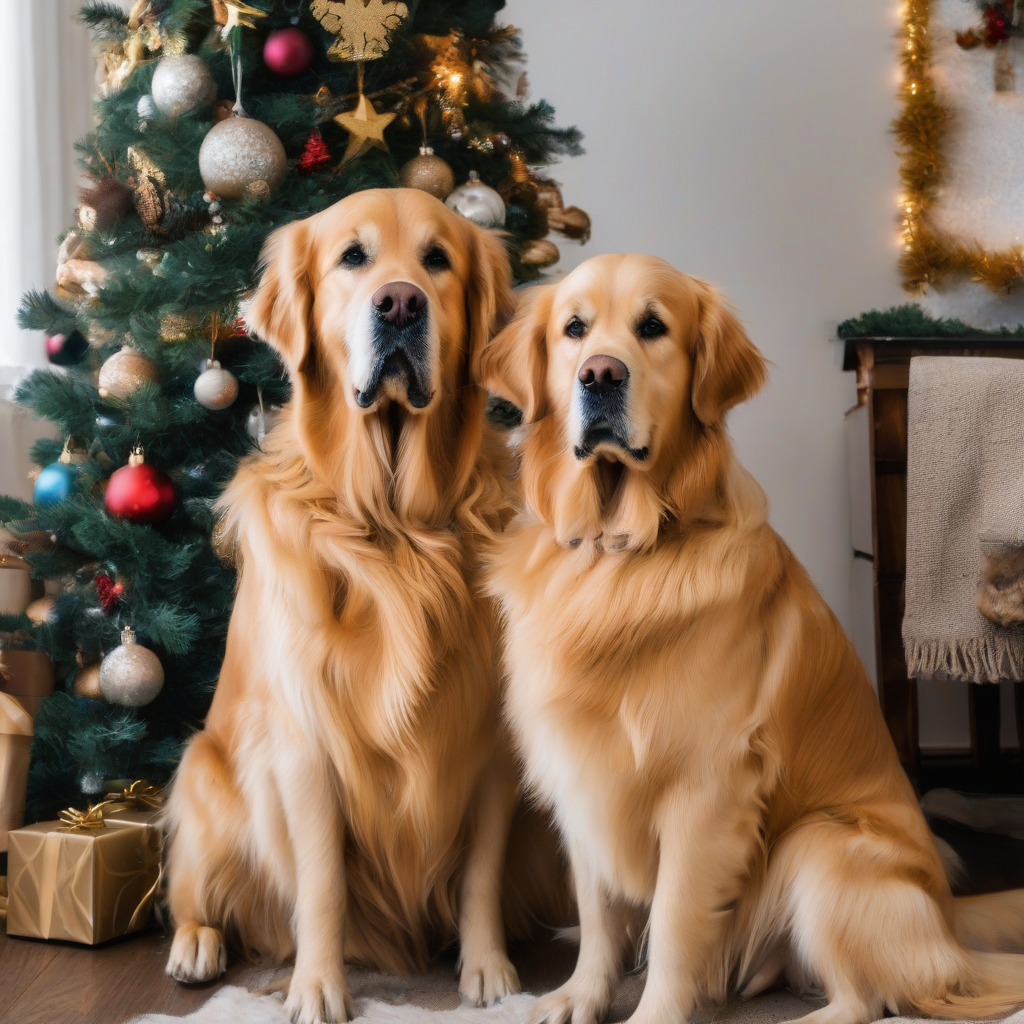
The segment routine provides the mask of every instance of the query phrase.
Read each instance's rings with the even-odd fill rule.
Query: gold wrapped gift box
[[[32,718],[16,699],[0,691],[0,854],[8,849],[8,832],[21,826],[23,822],[33,727]]]
[[[152,809],[114,808],[105,821],[103,812],[65,813],[62,820],[35,824],[9,833],[7,931],[9,935],[97,944],[142,928],[148,923],[151,904],[160,876],[160,830],[149,822],[156,812]]]

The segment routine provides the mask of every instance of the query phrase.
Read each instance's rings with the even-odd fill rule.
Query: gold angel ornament
[[[335,61],[367,61],[382,57],[389,47],[389,35],[408,13],[407,5],[397,0],[312,0],[309,10],[327,32],[337,37],[328,51],[328,58]]]

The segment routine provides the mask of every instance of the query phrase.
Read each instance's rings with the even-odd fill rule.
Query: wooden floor
[[[184,1016],[198,1007],[225,983],[255,988],[265,985],[274,975],[266,970],[233,962],[218,983],[189,987],[178,985],[163,973],[171,939],[155,930],[94,948],[13,938],[0,934],[0,1023],[5,1024],[116,1024],[148,1011]],[[1024,886],[1024,842],[942,825],[935,830],[951,843],[964,860],[969,874],[963,892],[983,892]],[[526,991],[543,992],[560,983],[571,972],[576,952],[563,944],[549,943],[512,952]],[[447,964],[455,979],[453,958]]]

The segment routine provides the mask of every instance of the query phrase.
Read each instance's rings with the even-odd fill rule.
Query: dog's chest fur
[[[507,711],[534,790],[552,806],[572,849],[612,890],[639,902],[652,896],[657,864],[657,820],[667,787],[688,775],[729,770],[747,754],[759,658],[757,641],[729,616],[705,614],[741,587],[746,568],[742,556],[731,570],[716,561],[716,553],[690,564],[680,551],[667,550],[657,555],[605,555],[585,569],[578,552],[563,551],[546,539],[541,528],[519,532],[512,528],[490,579],[506,613]]]
[[[452,930],[452,882],[464,849],[467,810],[480,767],[492,748],[496,716],[490,602],[477,596],[463,543],[455,535],[436,530],[382,537],[367,533],[339,512],[333,498],[296,463],[282,468],[257,460],[239,474],[223,501],[241,553],[241,574],[235,616],[246,620],[254,681],[281,710],[253,721],[264,734],[253,738],[272,758],[294,741],[318,746],[335,772],[348,835],[346,862],[355,929],[366,937],[382,914],[407,916],[410,941],[424,929],[416,919],[427,908],[443,939]]]

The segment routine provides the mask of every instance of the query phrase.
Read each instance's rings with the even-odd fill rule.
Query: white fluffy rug
[[[463,1008],[443,1010],[430,1010],[412,1004],[396,1005],[369,999],[356,999],[356,1024],[523,1024],[536,1000],[536,996],[522,994],[507,999],[492,1009]],[[216,993],[199,1010],[184,1018],[152,1013],[136,1019],[132,1024],[181,1024],[184,1020],[196,1024],[289,1024],[281,997],[255,994],[237,986],[227,986]],[[744,1003],[738,1003],[714,1010],[694,1013],[692,1020],[695,1024],[775,1024],[803,1016],[816,1007],[786,992],[773,992]],[[895,1016],[877,1024],[930,1024],[923,1020]],[[1024,1010],[1006,1018],[1005,1024],[1024,1024]]]
[[[511,997],[492,1009],[461,1008],[452,1010],[432,1011],[413,1005],[394,1005],[374,1000],[356,1000],[356,1020],[362,1024],[521,1024],[536,1000],[534,996],[524,994]],[[281,997],[254,994],[240,987],[228,986],[218,992],[196,1012],[184,1018],[158,1014],[149,1014],[137,1019],[133,1024],[180,1024],[183,1020],[196,1024],[289,1024]]]

